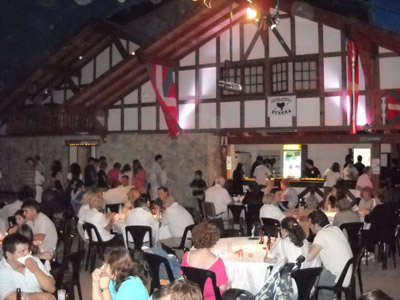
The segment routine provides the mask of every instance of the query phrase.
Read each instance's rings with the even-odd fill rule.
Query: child
[[[202,178],[202,172],[201,170],[197,170],[194,174],[194,179],[190,184],[191,189],[192,187],[192,194],[195,198],[202,199],[203,199],[204,195],[204,190],[208,189],[207,188],[207,186],[205,182]]]

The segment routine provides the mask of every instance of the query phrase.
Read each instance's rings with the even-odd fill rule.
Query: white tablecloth
[[[213,253],[222,259],[225,265],[229,281],[231,282],[232,288],[237,288],[244,289],[254,294],[256,294],[262,288],[268,277],[269,273],[267,269],[272,264],[264,263],[263,260],[266,252],[265,245],[260,245],[258,240],[251,240],[247,237],[238,237],[234,238],[224,238],[219,240],[216,246],[212,249]],[[243,249],[243,259],[239,260],[238,254],[234,253],[240,249]]]

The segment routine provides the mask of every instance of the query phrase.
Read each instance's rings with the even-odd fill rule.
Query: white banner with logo
[[[268,117],[289,117],[296,116],[296,97],[297,96],[294,95],[290,96],[276,96],[268,97]]]

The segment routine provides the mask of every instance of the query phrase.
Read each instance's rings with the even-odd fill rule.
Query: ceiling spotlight
[[[83,59],[83,56],[79,56],[78,59],[81,60]]]
[[[116,0],[121,3],[127,2],[126,1],[126,0]]]
[[[149,0],[154,4],[159,4],[161,1],[162,0]]]
[[[132,51],[131,54],[133,56],[137,55],[136,54],[135,51]]]
[[[242,85],[237,83],[220,80],[219,82],[218,80],[218,87],[222,88],[226,90],[228,90],[236,92],[242,92],[243,90]]]
[[[248,19],[252,19],[251,20],[256,18],[258,14],[258,12],[254,7],[250,5],[247,9],[247,15]]]

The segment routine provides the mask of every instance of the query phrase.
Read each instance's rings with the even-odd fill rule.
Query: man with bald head
[[[163,199],[163,206],[165,210],[161,220],[160,239],[157,244],[160,248],[162,243],[170,247],[175,247],[179,246],[185,229],[188,226],[194,224],[194,220],[187,210],[176,202],[174,198],[170,194]]]
[[[217,177],[215,180],[215,185],[206,190],[205,195],[205,200],[206,202],[210,202],[214,204],[215,212],[217,217],[220,217],[226,220],[228,219],[227,208],[228,204],[232,202],[232,200],[228,192],[224,187],[225,183],[225,179],[222,177]]]

